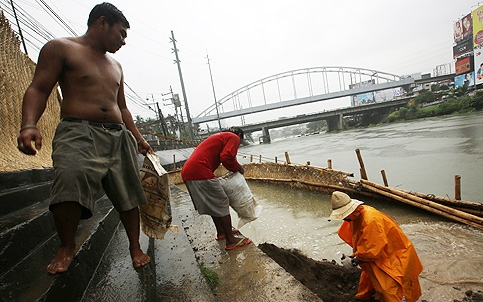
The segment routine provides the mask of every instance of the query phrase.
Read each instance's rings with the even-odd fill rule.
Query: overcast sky
[[[387,0],[339,0],[335,1],[307,0],[249,0],[239,1],[223,0],[207,1],[111,0],[123,12],[131,24],[126,46],[113,55],[123,65],[126,82],[144,102],[147,97],[162,102],[161,94],[168,93],[171,85],[174,92],[182,96],[180,81],[170,38],[172,30],[175,36],[191,115],[195,116],[215,102],[206,56],[209,55],[216,97],[219,99],[239,88],[263,78],[295,69],[330,66],[342,66],[372,69],[400,75],[422,72],[430,74],[437,65],[452,63],[453,23],[479,5],[475,0],[407,0],[403,1]],[[83,0],[44,0],[80,35],[85,33],[88,14],[94,5],[101,1]],[[14,3],[42,22],[57,37],[72,35],[50,19],[40,7],[39,0],[19,0]],[[155,113],[144,106],[128,102],[133,115],[155,117]],[[37,61],[38,49],[28,49],[32,60]],[[166,114],[174,111],[168,105],[161,108]],[[2,9],[10,1],[1,0]]]

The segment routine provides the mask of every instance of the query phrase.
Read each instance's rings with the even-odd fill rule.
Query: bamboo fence
[[[32,79],[36,65],[27,55],[21,52],[20,47],[20,42],[18,38],[11,28],[9,22],[1,11],[0,16],[0,121],[1,128],[0,135],[1,142],[0,147],[0,172],[7,172],[23,170],[52,168],[51,154],[51,144],[54,134],[55,128],[60,119],[60,106],[61,98],[56,86],[51,94],[48,101],[47,106],[37,126],[41,131],[43,140],[41,149],[36,156],[29,156],[22,153],[17,149],[17,138],[21,123],[22,105],[23,96]]]

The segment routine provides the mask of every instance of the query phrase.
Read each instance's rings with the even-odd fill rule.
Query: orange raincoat
[[[363,261],[360,265],[363,271],[360,278],[359,287],[356,299],[369,300],[374,289],[380,300],[386,302],[401,302],[404,294],[407,302],[416,302],[421,295],[421,290],[418,277],[422,270],[422,265],[411,242],[396,223],[387,215],[369,206],[361,205],[354,212],[358,211],[360,215],[351,222],[344,221],[338,231],[339,237],[353,248],[353,256]]]

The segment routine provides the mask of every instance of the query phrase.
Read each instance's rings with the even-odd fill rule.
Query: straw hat
[[[346,217],[350,215],[359,205],[363,204],[363,202],[356,199],[352,199],[346,194],[342,192],[338,191],[333,191],[331,199],[332,207],[333,211],[329,217],[329,221],[332,220],[342,220]]]

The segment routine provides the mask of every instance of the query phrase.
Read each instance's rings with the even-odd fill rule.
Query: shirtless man
[[[80,219],[91,218],[96,195],[102,187],[119,214],[129,240],[129,248],[134,268],[146,265],[151,258],[141,250],[139,240],[140,231],[138,206],[147,202],[140,182],[137,161],[138,151],[144,154],[153,151],[150,145],[145,141],[136,127],[131,114],[126,105],[123,83],[124,78],[121,65],[107,53],[114,53],[124,45],[129,24],[124,15],[113,4],[103,3],[95,6],[89,14],[87,33],[79,37],[54,39],[45,44],[40,53],[34,77],[24,96],[22,108],[22,122],[18,142],[18,150],[29,155],[35,155],[42,145],[42,136],[36,125],[46,107],[47,100],[57,81],[62,89],[61,121],[57,127],[53,143],[52,159],[56,177],[52,186],[49,208],[53,215],[61,246],[47,268],[47,273],[54,274],[66,271],[71,263],[76,250],[75,235]]]

